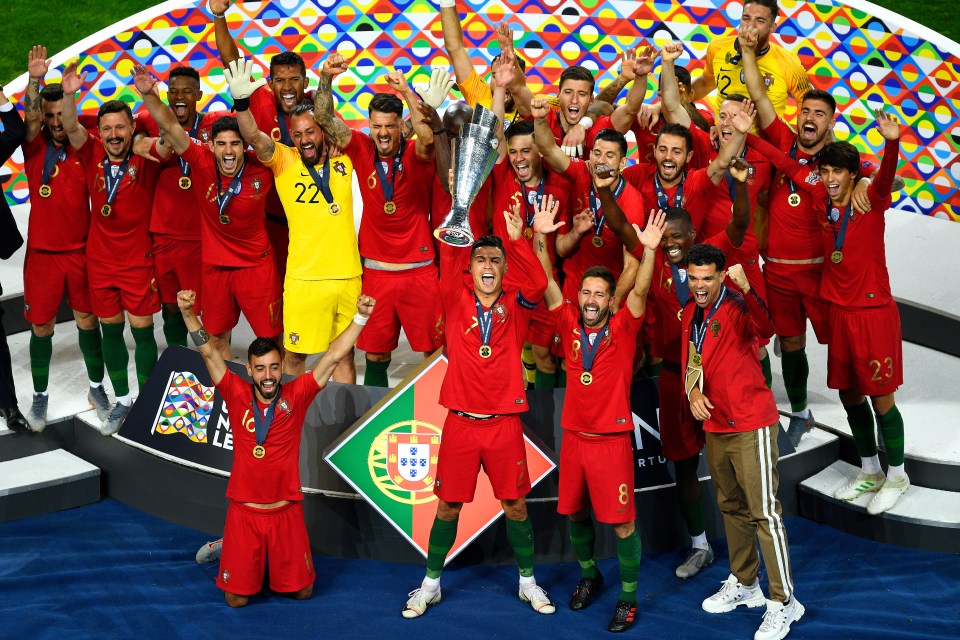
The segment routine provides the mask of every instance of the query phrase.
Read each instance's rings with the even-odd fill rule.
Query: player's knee
[[[805,334],[801,334],[796,336],[780,336],[780,341],[782,352],[793,352],[805,348],[806,338]]]
[[[372,362],[389,362],[391,359],[391,353],[375,353],[367,352],[365,358]]]
[[[839,397],[841,402],[844,407],[850,407],[862,404],[864,400],[864,395],[857,389],[846,389],[839,391]]]
[[[527,519],[527,512],[525,500],[522,498],[514,500],[505,500],[501,501],[505,516],[509,519],[517,521],[521,521]]]
[[[55,317],[48,322],[41,325],[32,325],[32,332],[38,337],[46,337],[52,335],[54,332],[56,321]]]
[[[449,521],[453,521],[457,519],[462,508],[462,503],[452,503],[441,500],[438,500],[437,516],[440,520]]]
[[[547,373],[556,373],[556,360],[548,348],[535,345],[533,347],[533,353],[536,366],[540,371]]]
[[[635,530],[635,521],[631,520],[631,521],[623,523],[614,524],[613,527],[615,534],[618,538],[623,539],[633,534]]]
[[[876,415],[885,415],[894,405],[894,394],[891,393],[880,396],[871,396],[871,403]]]
[[[235,594],[225,591],[224,594],[225,600],[231,608],[240,608],[246,606],[249,602],[249,597]]]
[[[291,594],[292,598],[298,600],[306,600],[311,598],[313,590],[313,585],[310,585],[305,588]]]
[[[83,330],[90,330],[98,328],[98,318],[91,313],[86,313],[74,311],[74,317],[77,327]],[[51,321],[55,323],[55,320]]]
[[[573,522],[582,522],[587,520],[590,516],[590,509],[583,509],[579,511],[569,515],[569,519]]]

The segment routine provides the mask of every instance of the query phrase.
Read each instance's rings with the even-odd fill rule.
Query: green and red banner
[[[426,557],[430,530],[436,514],[437,499],[433,492],[438,452],[447,411],[438,401],[440,388],[447,368],[447,359],[438,352],[429,358],[420,369],[401,383],[328,448],[323,458]],[[474,501],[464,505],[460,515],[457,539],[447,558],[448,562],[502,514],[501,503],[495,498],[487,475],[481,469]],[[525,433],[527,463],[532,485],[536,485],[556,467],[549,454]]]

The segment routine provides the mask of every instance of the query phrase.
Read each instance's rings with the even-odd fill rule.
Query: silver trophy
[[[469,224],[469,210],[483,183],[489,175],[497,158],[497,135],[498,117],[490,110],[478,104],[474,109],[471,123],[463,125],[460,135],[455,141],[454,150],[454,173],[451,211],[434,232],[435,237],[444,243],[456,246],[466,246],[474,243],[474,237]]]

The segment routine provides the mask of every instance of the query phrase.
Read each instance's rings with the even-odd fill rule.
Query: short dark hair
[[[723,251],[713,245],[705,244],[694,244],[688,252],[686,258],[688,265],[704,266],[712,264],[715,265],[718,272],[723,271],[726,264],[726,259]]]
[[[833,95],[825,91],[818,89],[810,89],[803,97],[801,101],[801,107],[808,100],[816,100],[824,102],[830,106],[832,114],[836,112],[836,100]]]
[[[825,145],[820,153],[818,163],[820,167],[829,166],[840,169],[848,169],[853,176],[858,175],[860,170],[860,153],[853,145],[847,142],[834,142]]]
[[[198,71],[190,66],[179,65],[172,68],[168,77],[168,82],[177,77],[187,77],[193,80],[198,84],[200,83],[200,76]]]
[[[679,221],[688,225],[692,228],[693,226],[692,216],[685,208],[673,206],[669,206],[664,209],[665,217],[665,223],[671,223],[669,222]]]
[[[302,103],[294,106],[289,115],[291,119],[294,117],[300,116],[304,114],[310,114],[313,118],[314,114],[314,105],[311,103]]]
[[[594,144],[599,141],[606,141],[618,144],[622,156],[626,157],[627,153],[627,143],[624,135],[615,129],[610,128],[606,128],[599,131],[595,137]]]
[[[741,104],[749,100],[749,97],[742,94],[736,93],[732,93],[724,96],[723,101],[731,101],[741,103]]]
[[[687,153],[693,150],[693,138],[690,130],[686,127],[677,123],[666,123],[657,134],[655,143],[658,144],[660,139],[663,135],[671,135],[680,137],[684,139]]]
[[[272,56],[270,63],[270,72],[272,76],[275,66],[295,66],[300,68],[301,74],[302,76],[306,77],[306,67],[303,59],[299,54],[288,51]]]
[[[401,99],[392,93],[376,93],[371,100],[369,104],[368,110],[371,115],[375,111],[385,113],[393,113],[402,119],[403,111],[403,103]]]
[[[519,120],[508,127],[507,137],[508,143],[511,138],[518,136],[534,135],[534,124],[533,120]]]
[[[675,65],[675,74],[676,78],[685,88],[688,93],[692,90],[692,77],[690,71],[683,66],[679,65]]]
[[[608,293],[612,295],[616,292],[616,279],[611,271],[607,268],[603,266],[598,265],[587,268],[584,272],[581,279],[581,288],[584,281],[588,278],[598,278],[604,281],[608,287]]]
[[[130,122],[133,123],[133,117],[131,109],[126,103],[120,100],[110,100],[103,103],[98,110],[98,124],[102,117],[108,114],[115,113],[125,113]]]
[[[223,116],[213,123],[211,130],[211,138],[215,139],[219,133],[226,131],[233,131],[242,137],[239,126],[235,117],[231,116]]]
[[[767,8],[770,12],[772,17],[776,19],[779,13],[779,9],[777,0],[743,0],[743,6],[745,7],[750,4],[758,4]]]
[[[60,83],[48,83],[40,90],[39,95],[41,100],[49,102],[56,102],[64,98],[64,92]]]
[[[590,92],[593,93],[595,86],[595,79],[592,73],[586,68],[580,65],[572,65],[566,69],[561,73],[557,89],[561,89],[565,81],[585,81],[590,83]]]
[[[247,355],[248,361],[256,357],[261,357],[266,355],[276,350],[282,357],[282,350],[276,341],[271,338],[266,338],[258,337],[249,345]]]
[[[519,66],[521,71],[525,71],[527,63],[521,56],[517,55],[515,57]],[[491,70],[496,63],[500,58],[502,54],[498,54],[493,57],[491,64]]]
[[[487,235],[476,239],[471,248],[470,258],[472,258],[476,251],[479,249],[487,247],[492,247],[501,251],[506,259],[506,253],[503,246],[503,243],[500,237],[495,235]]]

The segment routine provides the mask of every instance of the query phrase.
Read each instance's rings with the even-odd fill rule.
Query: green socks
[[[625,538],[617,538],[617,554],[622,585],[619,599],[628,602],[637,602],[636,595],[639,569],[641,562],[641,547],[639,533],[635,531]]]
[[[373,361],[368,358],[366,360],[366,367],[363,386],[388,387],[388,379],[387,370],[390,364],[390,360],[382,362]]]
[[[435,518],[429,537],[427,563],[427,578],[438,579],[442,572],[446,558],[456,539],[458,520],[448,521],[439,518]]]
[[[132,335],[135,343],[135,351],[134,356],[138,382],[140,389],[144,386],[157,360],[158,354],[158,348],[154,334],[154,328],[152,322],[149,326],[140,328],[131,328]]]
[[[557,373],[547,373],[538,368],[537,368],[535,372],[534,389],[546,389],[551,390],[557,387]]]
[[[163,332],[168,346],[177,345],[187,347],[187,329],[181,313],[171,313],[163,318]]]
[[[34,392],[39,393],[47,391],[49,379],[49,372],[52,355],[52,344],[53,334],[43,337],[37,336],[32,329],[29,344],[29,353]]]
[[[773,382],[771,365],[769,353],[768,351],[760,361],[762,371],[766,386],[772,390],[772,382]]]
[[[887,455],[887,461],[890,466],[901,466],[904,462],[904,425],[902,417],[895,404],[886,414],[876,416],[882,435]]]
[[[104,359],[100,329],[99,328],[87,329],[78,328],[78,339],[79,345],[87,371],[88,377],[91,382],[98,383],[102,382],[104,374]]]
[[[868,402],[865,398],[862,403],[854,406],[844,406],[848,421],[860,456],[866,458],[877,455],[877,446],[874,431],[874,419]],[[901,448],[903,435],[901,418],[900,426]]]
[[[595,580],[598,574],[595,561],[595,546],[596,534],[594,524],[591,518],[580,521],[569,520],[569,536],[576,557],[581,568],[581,577]]]
[[[123,333],[125,324],[121,323],[101,323],[103,337],[102,342],[103,359],[116,396],[129,396],[129,384],[127,370],[129,359]]]
[[[692,538],[705,533],[705,522],[702,496],[693,500],[679,500],[679,506],[689,534]]]
[[[508,540],[515,553],[520,576],[533,577],[534,561],[533,529],[529,518],[519,521],[506,518]]]
[[[809,374],[809,366],[804,348],[789,352],[784,351],[781,356],[782,372],[787,395],[791,405],[792,412],[797,413],[807,408],[807,381]]]

